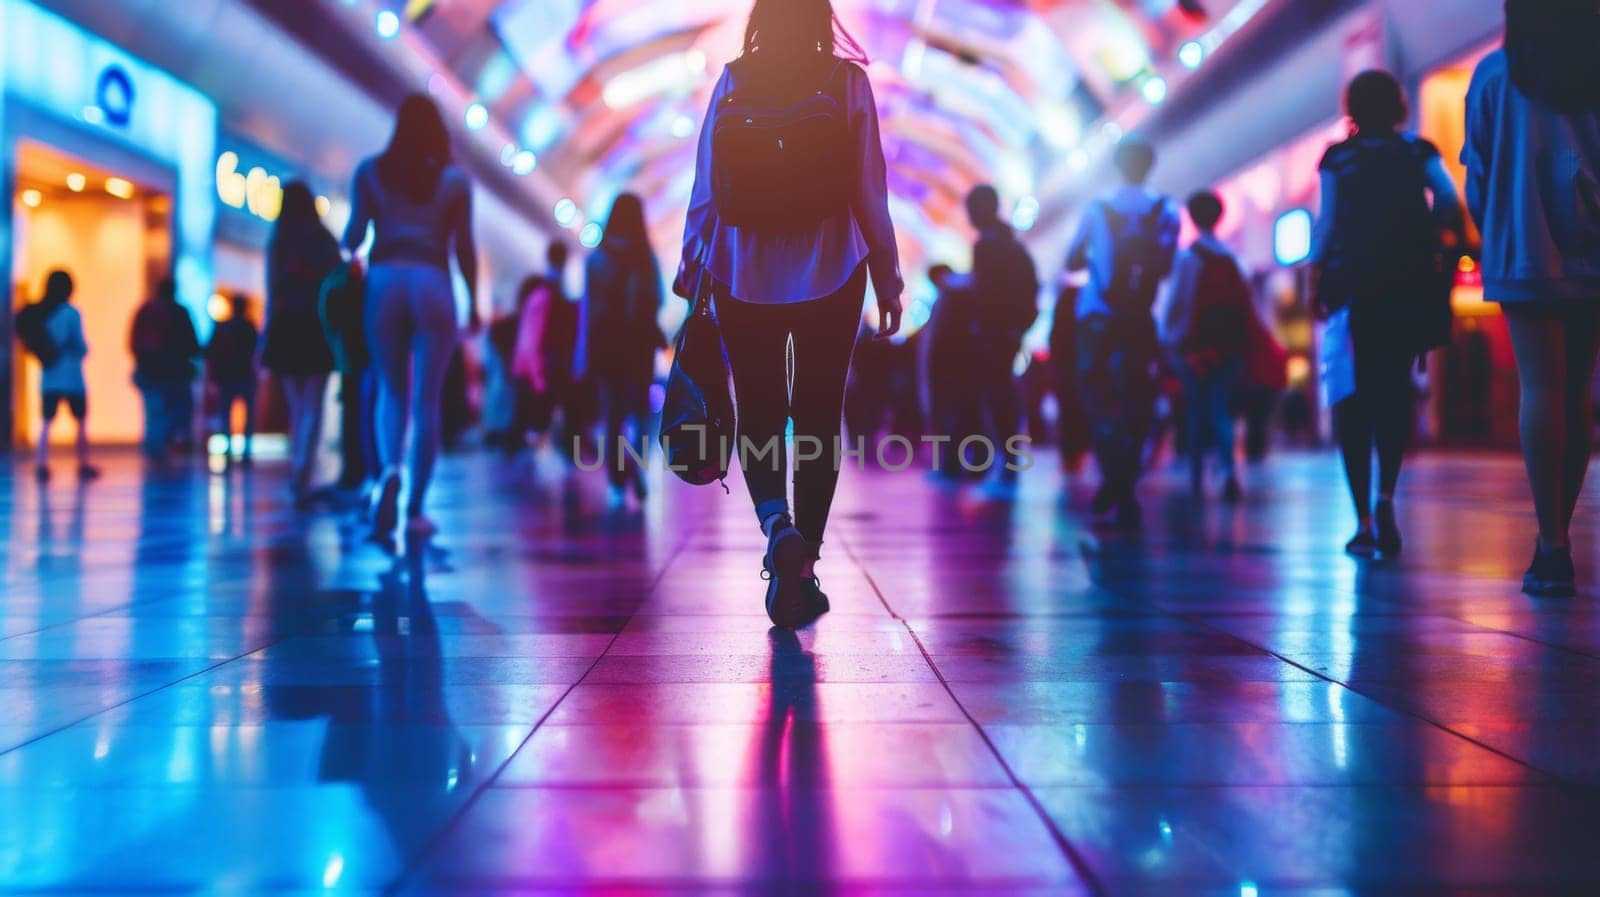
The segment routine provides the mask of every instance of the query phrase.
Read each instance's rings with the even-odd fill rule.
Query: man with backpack
[[[1236,504],[1243,496],[1237,476],[1230,398],[1247,360],[1255,312],[1252,291],[1236,257],[1215,233],[1225,208],[1218,194],[1208,190],[1195,193],[1187,202],[1188,213],[1200,233],[1195,241],[1177,257],[1161,336],[1171,365],[1183,382],[1193,490],[1197,496],[1204,493],[1204,467],[1207,448],[1215,448],[1225,478],[1224,501]]]
[[[75,287],[69,272],[58,269],[48,275],[43,299],[21,310],[17,317],[16,331],[25,348],[41,365],[41,405],[42,421],[36,448],[36,479],[43,484],[52,478],[48,462],[51,427],[61,404],[66,404],[77,423],[76,449],[80,482],[99,479],[100,471],[90,464],[87,422],[87,389],[82,365],[88,351],[80,312],[69,303]]]
[[[1160,353],[1152,310],[1159,286],[1172,270],[1180,224],[1178,211],[1170,199],[1145,188],[1157,157],[1151,145],[1135,138],[1120,143],[1114,160],[1123,182],[1110,194],[1089,204],[1070,248],[1066,268],[1072,272],[1088,270],[1088,278],[1077,303],[1080,383],[1103,483],[1092,507],[1097,516],[1115,512],[1118,523],[1129,528],[1139,525],[1143,516],[1135,495],[1155,402],[1155,364]]]
[[[188,425],[193,404],[192,385],[196,375],[195,361],[202,353],[190,314],[177,300],[175,281],[166,277],[157,286],[156,295],[141,306],[134,319],[130,342],[136,365],[134,379],[143,396],[145,411],[145,433],[142,450],[151,461],[163,462],[171,445],[181,436],[180,429]]]
[[[973,349],[981,412],[985,421],[985,434],[990,438],[995,474],[989,485],[991,493],[1002,497],[1014,490],[1018,473],[1009,462],[1008,443],[1019,433],[1020,413],[1014,367],[1024,334],[1038,317],[1039,282],[1034,261],[1009,227],[999,217],[999,195],[993,186],[980,185],[969,194],[966,203],[970,221],[980,235],[974,248],[971,290],[974,316]]]

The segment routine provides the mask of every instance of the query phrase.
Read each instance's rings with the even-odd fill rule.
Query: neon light
[[[1203,64],[1206,54],[1206,48],[1201,42],[1192,40],[1183,44],[1179,49],[1177,57],[1181,65],[1192,71],[1197,69]]]
[[[387,10],[382,10],[375,16],[375,27],[379,36],[384,39],[392,39],[398,35],[400,28],[400,19],[394,12]]]
[[[1312,242],[1313,218],[1308,210],[1302,208],[1292,210],[1279,217],[1274,226],[1274,249],[1276,259],[1279,265],[1289,267],[1305,261],[1311,256]]]

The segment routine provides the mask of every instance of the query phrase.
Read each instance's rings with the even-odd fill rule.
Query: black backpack
[[[49,333],[48,324],[53,312],[54,308],[39,302],[28,305],[19,312],[16,318],[15,326],[17,337],[27,351],[37,359],[41,366],[48,368],[61,358],[61,350]]]
[[[1149,210],[1140,215],[1125,215],[1116,211],[1107,203],[1102,203],[1102,211],[1112,237],[1112,282],[1106,285],[1104,298],[1114,314],[1148,314],[1154,304],[1160,284],[1169,271],[1171,256],[1170,237],[1162,232],[1162,222],[1167,210],[1166,198],[1157,198]]]
[[[846,105],[834,92],[845,64],[835,58],[824,80],[816,88],[784,97],[748,85],[738,61],[728,67],[733,89],[715,111],[712,127],[712,191],[719,219],[723,225],[766,232],[804,232],[849,209],[857,167]]]

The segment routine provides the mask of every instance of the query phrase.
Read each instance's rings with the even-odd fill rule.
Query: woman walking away
[[[1360,527],[1345,549],[1355,557],[1397,557],[1402,547],[1394,500],[1404,455],[1414,426],[1413,369],[1427,352],[1448,339],[1448,294],[1438,270],[1441,229],[1460,226],[1459,195],[1433,143],[1397,130],[1409,113],[1401,86],[1390,74],[1371,70],[1356,77],[1347,89],[1346,108],[1354,129],[1351,138],[1328,149],[1321,163],[1322,212],[1317,223],[1312,256],[1317,285],[1315,299],[1319,314],[1345,320],[1354,349],[1355,392],[1334,406],[1334,422]],[[1379,460],[1378,499],[1373,504],[1371,464],[1375,444]]]
[[[1521,379],[1521,437],[1540,531],[1523,589],[1536,597],[1572,597],[1577,590],[1569,531],[1589,465],[1594,415],[1590,391],[1600,345],[1600,52],[1600,17],[1593,0],[1509,0],[1504,48],[1480,62],[1467,101],[1467,199],[1483,234],[1482,268],[1487,299],[1503,304]]]
[[[903,284],[887,198],[886,170],[875,101],[860,48],[838,23],[829,0],[755,0],[741,57],[728,65],[715,90],[703,133],[676,292],[689,298],[705,272],[729,357],[737,400],[738,456],[767,544],[765,563],[768,615],[780,628],[803,628],[829,609],[815,572],[840,471],[842,406],[869,270],[880,310],[880,339],[899,330]],[[793,515],[787,498],[785,428],[791,418],[799,451],[795,466]]]
[[[318,305],[323,281],[341,261],[337,242],[318,217],[313,195],[305,183],[295,181],[285,186],[281,212],[274,228],[268,251],[268,287],[263,365],[279,377],[288,409],[289,419],[291,488],[297,509],[308,507],[314,499],[313,483],[321,438],[325,392],[335,362],[321,326]]]
[[[402,462],[408,424],[414,427],[414,445],[410,463],[406,534],[425,539],[437,530],[424,514],[424,502],[440,448],[441,398],[446,371],[459,339],[457,312],[448,265],[452,251],[468,289],[469,327],[477,330],[477,262],[472,227],[471,185],[464,173],[452,163],[450,140],[437,107],[425,95],[413,94],[402,103],[388,149],[358,166],[352,190],[353,209],[343,246],[352,253],[365,241],[370,226],[374,232],[366,309],[368,343],[376,364],[381,388],[376,421],[382,472],[373,500],[373,539],[388,546],[399,523]]]
[[[649,245],[643,205],[638,196],[624,193],[615,200],[600,247],[589,257],[586,267],[586,290],[590,322],[590,371],[596,382],[606,425],[604,451],[610,483],[610,504],[614,509],[623,506],[629,486],[641,503],[646,496],[646,479],[636,460],[645,452],[649,389],[653,381],[656,353],[665,343],[656,318],[664,299],[659,265]],[[623,448],[624,439],[630,439],[633,452]]]

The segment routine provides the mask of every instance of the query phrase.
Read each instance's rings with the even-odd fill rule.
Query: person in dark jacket
[[[647,488],[644,473],[623,445],[627,439],[641,457],[645,450],[649,397],[657,351],[666,345],[656,318],[665,298],[659,265],[649,244],[642,201],[633,194],[622,194],[614,202],[600,247],[589,257],[586,267],[586,291],[588,307],[589,371],[596,383],[605,421],[604,451],[613,507],[623,506],[629,486],[638,500],[645,499]]]
[[[217,431],[229,439],[228,457],[233,458],[232,435],[232,418],[234,406],[242,402],[244,409],[242,463],[248,467],[252,462],[256,414],[255,409],[258,379],[257,359],[259,331],[249,318],[249,299],[242,295],[235,295],[232,300],[230,318],[216,325],[207,350],[207,373],[216,395],[219,426]]]
[[[334,367],[334,358],[322,329],[319,308],[321,285],[341,260],[338,243],[320,220],[310,188],[300,181],[285,186],[282,210],[268,248],[268,300],[263,364],[279,377],[288,407],[291,448],[291,489],[297,506],[304,507],[312,501],[327,382]]]
[[[938,452],[935,474],[939,479],[954,482],[966,479],[958,452],[963,441],[981,429],[982,421],[978,394],[971,376],[974,365],[972,295],[965,282],[946,264],[930,268],[929,277],[937,291],[922,345],[924,386],[926,393],[927,420],[933,436],[946,441]]]
[[[193,405],[192,391],[197,372],[195,362],[201,355],[201,349],[189,311],[178,302],[175,281],[167,277],[157,284],[155,296],[143,304],[135,315],[129,346],[135,359],[135,382],[142,395],[145,412],[145,428],[142,450],[147,458],[158,463],[166,461],[170,448],[185,435],[180,432],[189,420],[185,410]]]
[[[1405,451],[1414,427],[1415,390],[1411,374],[1428,348],[1419,337],[1423,330],[1419,311],[1423,306],[1439,231],[1460,224],[1459,194],[1433,143],[1399,131],[1408,113],[1403,88],[1391,74],[1373,70],[1357,76],[1348,87],[1346,105],[1354,135],[1329,149],[1321,162],[1322,208],[1314,235],[1312,256],[1317,312],[1326,318],[1348,309],[1344,325],[1353,349],[1355,392],[1334,404],[1335,426],[1359,523],[1345,550],[1357,557],[1396,557],[1403,547],[1394,502]],[[1373,503],[1371,466],[1374,446],[1380,462],[1377,502]]]
[[[1486,298],[1503,306],[1521,379],[1521,436],[1539,530],[1533,560],[1524,579],[1524,591],[1539,597],[1572,597],[1578,591],[1570,529],[1586,478],[1593,447],[1594,412],[1591,385],[1600,349],[1600,51],[1600,18],[1593,3],[1582,0],[1511,0],[1506,6],[1505,48],[1486,57],[1475,72],[1467,101],[1467,139],[1464,151],[1468,204],[1483,233],[1482,268]]]
[[[975,188],[966,200],[970,223],[980,232],[974,251],[971,285],[973,316],[973,350],[980,403],[995,469],[991,492],[1004,498],[1016,486],[1017,470],[1010,460],[1012,442],[1020,434],[1021,415],[1015,369],[1023,337],[1038,316],[1038,295],[1040,284],[1034,262],[1011,229],[1000,220],[998,192],[986,185]]]

